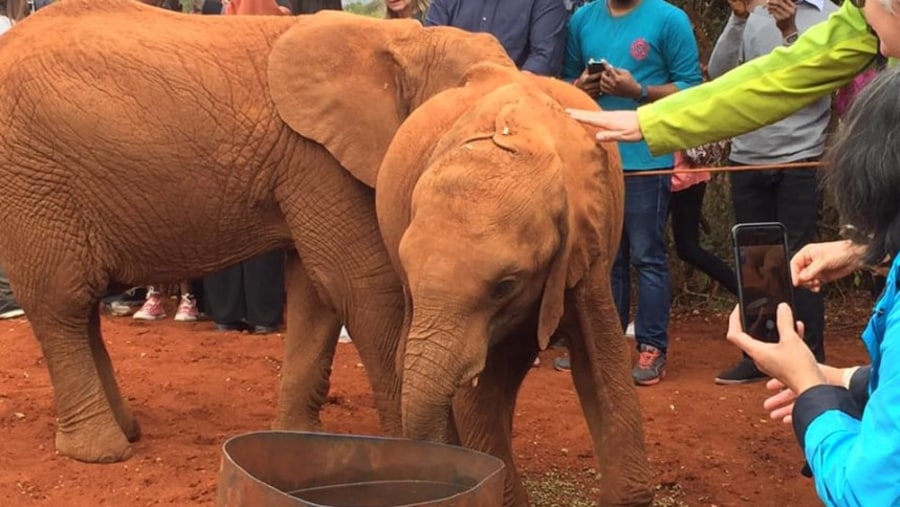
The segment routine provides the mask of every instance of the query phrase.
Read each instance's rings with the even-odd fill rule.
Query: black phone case
[[[794,293],[790,270],[790,258],[787,246],[787,232],[785,226],[779,222],[766,222],[762,223],[744,223],[735,225],[732,229],[732,244],[735,263],[735,272],[737,279],[739,306],[742,327],[749,335],[749,330],[752,325],[748,320],[745,309],[747,304],[743,281],[740,250],[740,246],[752,246],[753,242],[741,244],[739,237],[749,231],[765,229],[777,229],[781,246],[784,252],[786,273],[788,281],[788,302],[792,309],[794,305]]]

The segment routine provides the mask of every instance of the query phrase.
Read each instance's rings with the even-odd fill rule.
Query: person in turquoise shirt
[[[651,102],[702,82],[698,50],[689,19],[683,11],[663,0],[597,0],[576,10],[570,21],[562,77],[595,98],[603,110],[636,110],[639,105]],[[635,319],[635,335],[640,358],[632,373],[637,385],[654,385],[664,377],[668,342],[667,332],[670,306],[670,286],[665,239],[665,232],[670,190],[670,176],[642,176],[625,179],[625,217],[622,238],[612,273],[613,292],[623,328],[627,325],[631,298],[629,266],[636,268],[638,279],[638,301]],[[630,172],[670,168],[675,164],[672,153],[653,156],[645,142],[619,143],[623,170]],[[593,60],[607,63],[603,71],[596,73],[588,73],[588,63]],[[566,361],[556,362],[557,369],[567,369]]]

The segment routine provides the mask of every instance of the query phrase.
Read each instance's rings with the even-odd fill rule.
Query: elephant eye
[[[491,298],[495,300],[501,300],[505,298],[512,292],[515,287],[515,281],[512,279],[505,279],[496,284],[493,288],[491,292]]]

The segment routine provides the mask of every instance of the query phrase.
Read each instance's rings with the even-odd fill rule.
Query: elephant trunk
[[[470,348],[466,346],[469,336],[462,332],[444,331],[438,332],[418,326],[414,323],[407,338],[404,360],[402,387],[402,416],[404,437],[450,443],[453,433],[451,423],[451,400],[457,389],[464,385],[472,385],[483,368],[485,355],[467,353]]]

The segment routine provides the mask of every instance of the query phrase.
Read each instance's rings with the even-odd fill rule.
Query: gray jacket
[[[774,163],[784,163],[819,157],[825,152],[826,130],[830,120],[830,98],[826,97],[778,122],[733,139],[730,159],[738,163],[752,165]],[[761,5],[753,9],[745,21],[732,14],[717,42],[710,59],[708,71],[711,78],[715,78],[745,62],[769,53],[783,44],[782,35],[765,6]],[[823,20],[839,8],[829,0],[801,0],[797,5],[795,23],[800,34]],[[748,108],[759,107],[754,104],[744,104]]]

